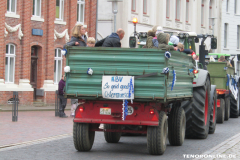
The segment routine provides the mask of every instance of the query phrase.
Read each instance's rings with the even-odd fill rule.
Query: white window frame
[[[8,43],[10,44],[5,45],[8,46],[8,51],[9,53],[6,53],[5,56],[5,61],[7,57],[8,62],[8,66],[7,73],[8,71],[7,75],[8,75],[6,80],[6,72],[5,75],[5,83],[14,83],[15,77],[15,63],[16,51],[16,47],[14,44]],[[10,70],[10,58],[14,58],[13,67],[13,81],[11,82],[9,81],[10,73],[9,74]],[[14,46],[14,54],[10,54],[10,48],[12,46]],[[6,66],[5,63],[4,66]]]
[[[9,8],[7,8],[7,13],[11,13],[16,14],[17,6],[17,0],[15,0],[15,11],[13,12],[11,11],[12,5],[12,0],[8,0],[9,2]]]
[[[240,47],[240,25],[237,25],[237,48],[239,51]]]
[[[79,10],[76,12],[78,12],[78,16],[77,23],[81,23],[84,24],[85,8],[85,0],[84,1],[78,0],[77,3],[78,7],[79,5]],[[81,15],[81,5],[83,5],[83,21],[82,22],[80,21],[81,17],[80,19]]]
[[[224,48],[227,48],[228,46],[228,27],[229,29],[228,23],[224,23]]]
[[[171,3],[171,0],[166,0],[166,18],[169,19],[170,19],[171,15],[170,11],[171,5],[170,7]]]
[[[56,20],[63,21],[64,19],[64,2],[65,4],[64,0],[59,0],[59,18],[56,18]],[[63,7],[62,6],[63,3]],[[63,9],[63,12],[62,10]],[[63,13],[63,14],[62,15],[62,13]],[[62,18],[62,16],[63,16],[63,17]]]
[[[56,76],[54,78],[54,84],[58,84],[61,79],[62,73],[62,65],[63,61],[62,63],[63,60],[61,52],[62,49],[60,48],[56,48],[55,51],[55,54],[54,61],[56,61],[54,64],[54,68],[56,69],[55,72],[56,72]],[[60,63],[61,67],[60,78],[58,81],[57,77],[58,79],[58,71],[57,71],[59,63],[58,65],[58,62],[60,59],[61,61],[61,65]],[[61,57],[58,57],[58,54],[60,52]],[[56,54],[57,51],[58,53]],[[55,66],[56,63],[56,68]]]
[[[37,17],[41,17],[41,1],[42,2],[41,0],[40,1],[39,13],[40,15],[37,15],[36,14],[36,10],[37,6],[38,8],[36,1],[38,0],[32,0],[35,1],[35,6],[32,7],[36,8],[34,9],[35,14],[34,12],[32,16]]]

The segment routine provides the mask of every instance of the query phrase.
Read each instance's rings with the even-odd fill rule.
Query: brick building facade
[[[68,34],[71,39],[71,30],[77,23],[81,23],[87,26],[88,36],[95,37],[96,23],[96,0],[1,0],[0,5],[0,104],[7,104],[7,102],[13,95],[13,91],[18,91],[20,104],[26,105],[30,105],[37,100],[49,104],[54,103],[55,93],[58,87],[58,81],[60,80],[61,74],[64,74],[63,70],[66,60],[61,54],[61,50],[68,39]],[[45,90],[43,94],[38,94],[39,89]],[[21,37],[21,30],[23,35]]]

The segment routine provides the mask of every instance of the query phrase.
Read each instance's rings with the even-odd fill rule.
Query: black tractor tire
[[[179,106],[174,106],[171,110],[171,111],[168,117],[168,125],[169,123],[168,130],[168,135],[169,143],[174,146],[181,146],[183,144],[185,137],[186,123],[186,119],[184,109]]]
[[[185,137],[187,138],[191,138],[191,132],[190,134],[192,127],[192,101],[183,101],[181,104],[181,106],[184,110],[185,111],[186,123],[186,128]]]
[[[188,125],[187,128],[189,130],[186,130],[186,138],[206,139],[208,135],[209,130],[210,118],[211,109],[210,90],[211,86],[210,83],[209,76],[206,80],[205,85],[200,87],[194,87],[193,90],[193,97],[192,110],[191,123],[190,128]],[[187,119],[189,118],[188,116]]]
[[[109,143],[118,143],[121,137],[121,134],[123,133],[119,132],[104,132],[104,136],[106,141]],[[104,124],[104,129],[121,129],[121,126],[119,125],[108,124]]]
[[[159,126],[148,126],[147,131],[147,148],[150,154],[153,155],[161,155],[165,152],[167,144],[167,132],[168,124],[167,117],[165,113],[166,112],[161,111],[159,114]]]
[[[211,88],[211,94],[213,91],[213,95],[211,95],[211,101],[212,107],[210,117],[209,133],[210,134],[214,134],[216,127],[217,111],[217,95],[215,87],[213,88]]]
[[[217,107],[217,123],[223,123],[225,118],[225,100],[221,98],[220,101],[220,107]]]
[[[228,121],[228,120],[230,117],[230,98],[231,97],[227,96],[225,98],[225,116],[224,120],[227,121]]]
[[[237,105],[238,105],[237,102],[232,94],[230,96],[230,118],[238,118],[239,116],[239,109]]]
[[[73,138],[75,149],[79,151],[90,151],[94,142],[95,135],[95,131],[89,131],[90,127],[89,127],[90,125],[86,123],[75,123],[74,121],[73,130]]]

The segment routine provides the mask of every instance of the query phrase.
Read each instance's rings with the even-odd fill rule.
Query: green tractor
[[[167,31],[163,32],[179,37],[179,41],[184,44],[184,48],[193,50],[196,54],[196,43],[200,43],[199,42],[201,38],[201,42],[199,46],[200,58],[200,62],[195,64],[195,70],[191,71],[194,73],[195,77],[193,81],[193,96],[192,100],[182,102],[181,107],[184,109],[186,118],[186,138],[194,138],[203,139],[207,138],[208,134],[214,134],[216,126],[217,104],[217,99],[216,86],[211,84],[210,74],[207,70],[205,66],[205,56],[208,52],[205,48],[204,42],[209,35],[197,35],[196,33],[192,32]],[[140,48],[146,44],[147,32],[145,34],[139,36],[139,43],[138,48]],[[211,36],[211,42],[215,42],[210,46],[213,46],[212,49],[216,49],[216,40]]]

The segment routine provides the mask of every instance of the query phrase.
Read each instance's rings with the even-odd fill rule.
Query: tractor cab
[[[138,32],[138,48],[142,48],[145,44],[146,46],[147,36],[147,32]]]

